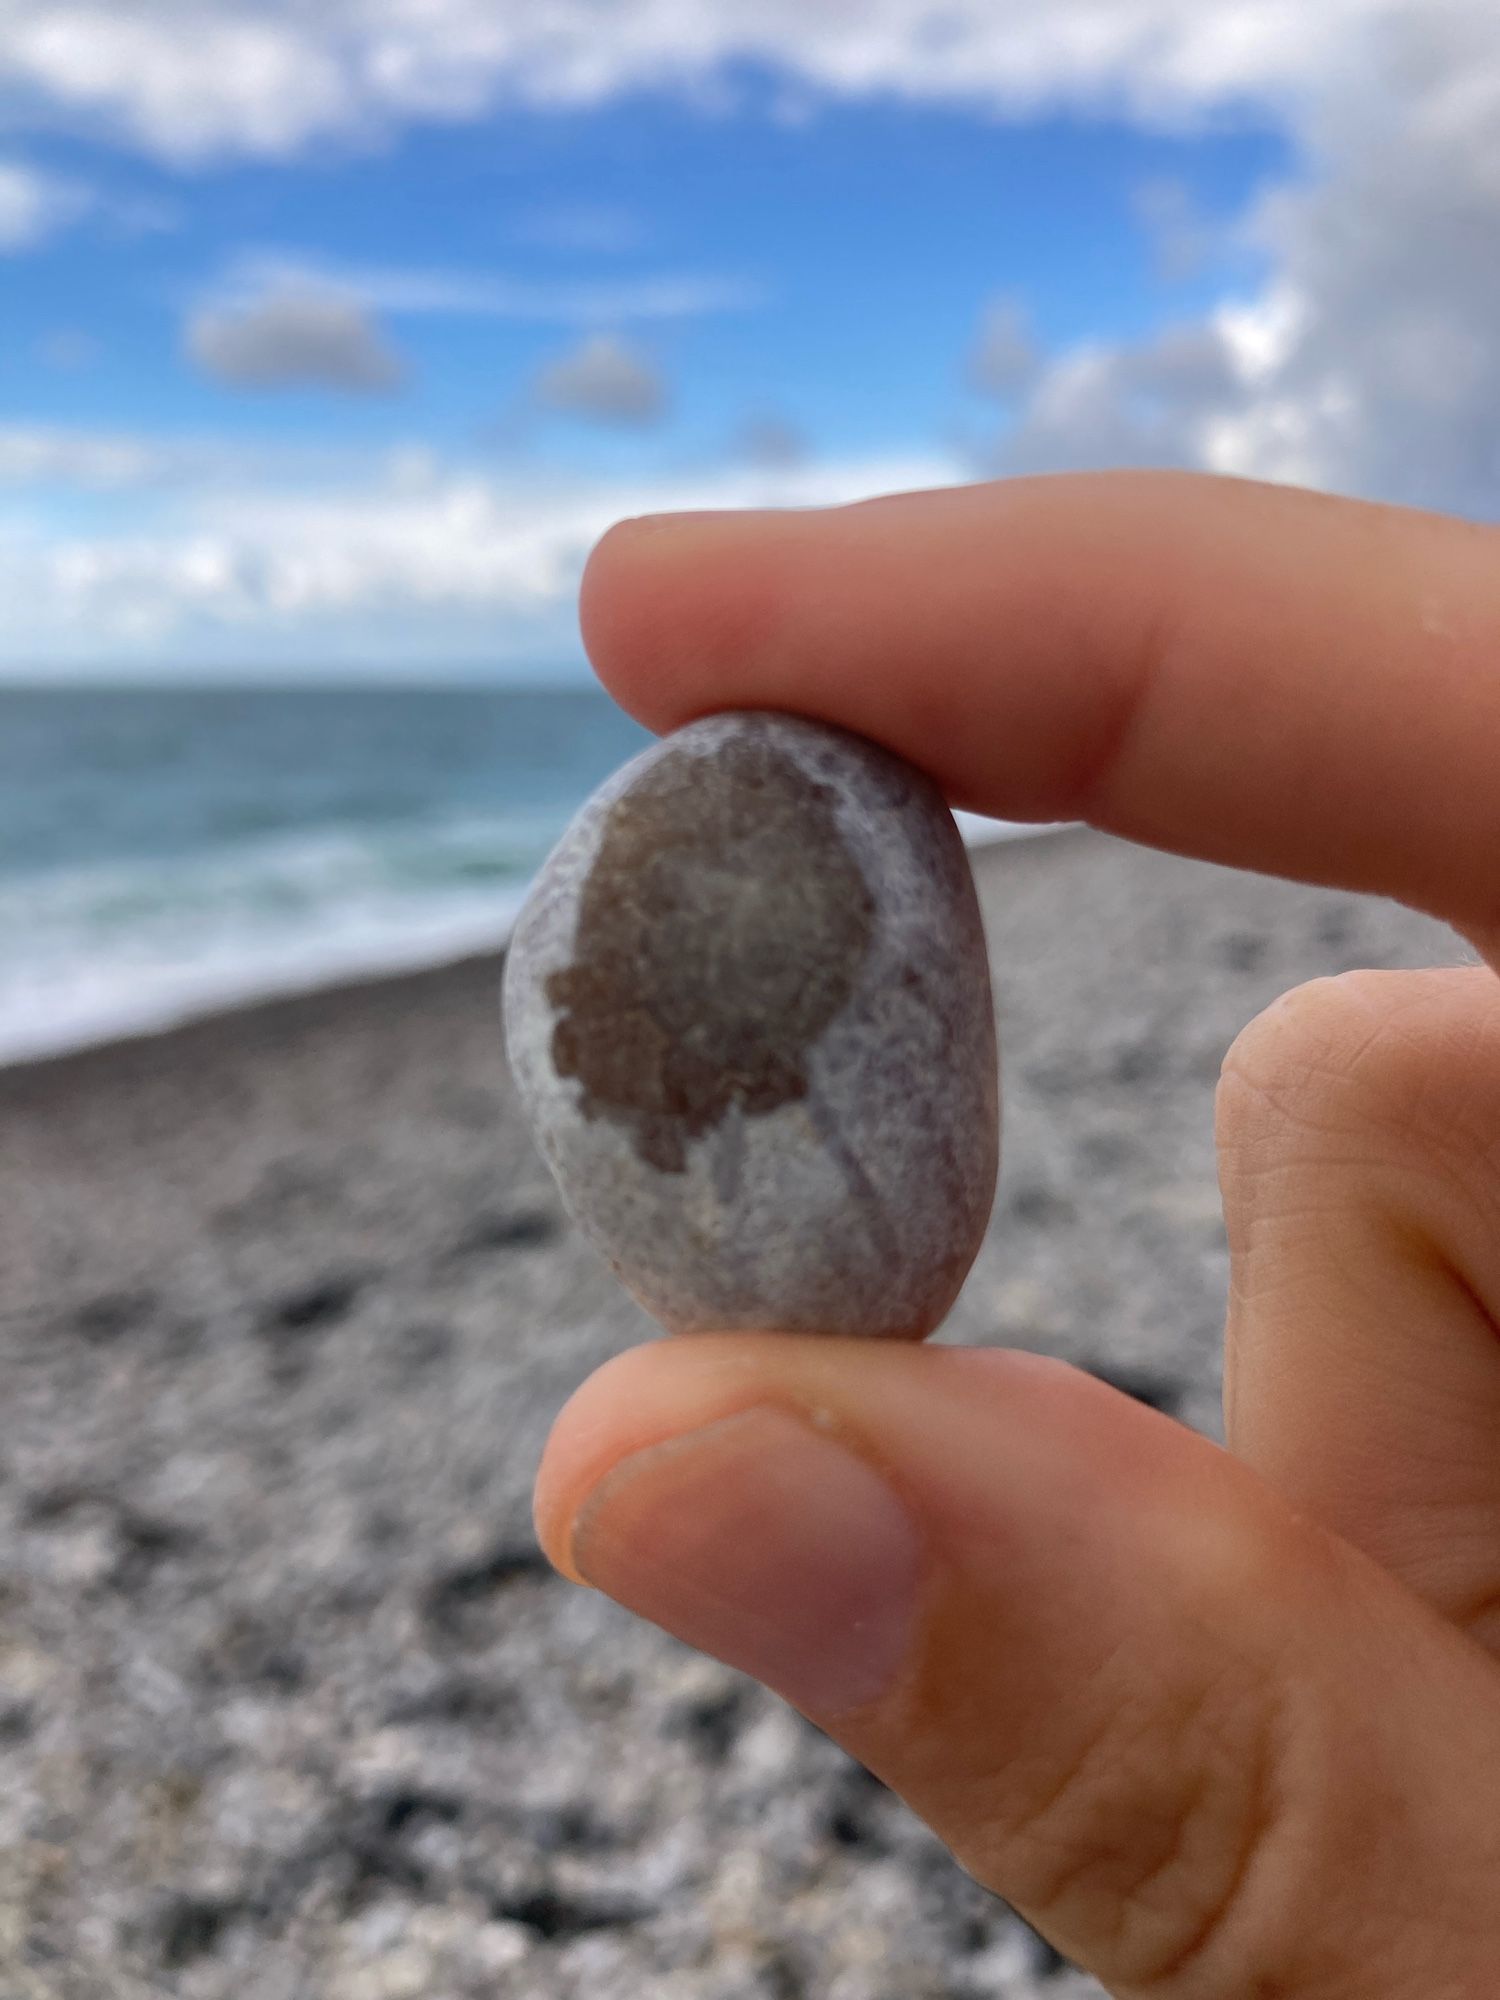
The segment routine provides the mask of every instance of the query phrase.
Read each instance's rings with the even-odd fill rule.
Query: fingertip
[[[584,1583],[572,1553],[574,1524],[585,1499],[609,1470],[633,1448],[630,1442],[631,1415],[642,1406],[631,1392],[631,1382],[641,1371],[642,1357],[649,1372],[651,1349],[643,1347],[612,1358],[573,1393],[553,1423],[536,1477],[532,1513],[539,1543],[554,1568],[575,1583]]]
[[[584,1582],[573,1553],[575,1523],[588,1498],[624,1459],[756,1402],[765,1395],[769,1371],[756,1359],[765,1337],[721,1335],[670,1338],[648,1343],[611,1358],[575,1391],[554,1422],[537,1476],[532,1510],[539,1542],[554,1567],[575,1582]]]
[[[711,691],[720,681],[729,691],[736,663],[767,656],[775,624],[777,564],[772,559],[780,516],[773,512],[720,510],[635,517],[613,525],[592,551],[580,586],[580,625],[585,649],[603,685],[629,714],[659,733],[678,727],[717,707]]]

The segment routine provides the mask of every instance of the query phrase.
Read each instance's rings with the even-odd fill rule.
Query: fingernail
[[[870,1466],[834,1438],[783,1411],[757,1408],[637,1454],[614,1469],[588,1497],[575,1523],[572,1556],[585,1580],[692,1646],[749,1673],[810,1714],[834,1716],[877,1700],[895,1683],[908,1652],[918,1611],[923,1552],[917,1531],[900,1499]]]

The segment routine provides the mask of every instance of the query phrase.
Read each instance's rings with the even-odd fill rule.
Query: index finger
[[[1018,480],[810,511],[668,516],[621,524],[595,550],[584,584],[584,634],[599,675],[627,708],[658,730],[731,706],[789,709],[845,725],[883,742],[930,771],[957,804],[1019,820],[1083,819],[1139,842],[1271,873],[1393,895],[1480,934],[1500,923],[1500,541],[1489,527],[1238,481],[1174,474],[1111,474]]]

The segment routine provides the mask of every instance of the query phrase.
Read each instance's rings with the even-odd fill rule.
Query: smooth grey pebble
[[[584,806],[541,873],[513,935],[505,977],[506,1036],[521,1097],[569,1211],[641,1303],[670,1331],[746,1329],[921,1338],[945,1316],[974,1260],[993,1204],[998,1160],[998,1058],[986,939],[968,860],[952,817],[932,782],[889,752],[852,734],[786,715],[721,714],[688,727],[630,762]]]

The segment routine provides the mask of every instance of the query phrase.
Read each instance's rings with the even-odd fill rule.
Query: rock
[[[747,1328],[921,1338],[946,1314],[972,1264],[993,1203],[998,1153],[998,1060],[985,939],[968,861],[951,815],[931,782],[885,750],[841,730],[773,714],[729,714],[696,723],[628,764],[583,808],[540,876],[512,939],[505,980],[507,1042],[522,1098],[570,1212],[639,1300],[670,1332]]]

